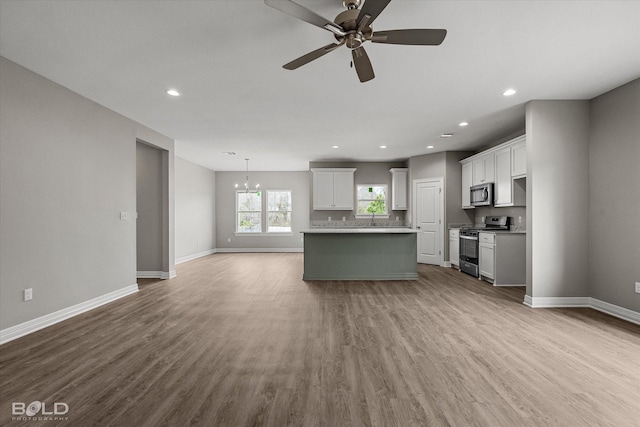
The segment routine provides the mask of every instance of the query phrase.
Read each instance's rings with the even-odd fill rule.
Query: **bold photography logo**
[[[69,404],[62,402],[54,402],[52,406],[41,401],[36,400],[28,404],[21,402],[12,402],[12,415],[16,418],[31,418],[35,417],[45,419],[65,419],[60,416],[66,415],[69,411]]]

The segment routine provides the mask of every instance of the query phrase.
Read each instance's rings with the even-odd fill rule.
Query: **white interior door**
[[[430,264],[441,265],[443,257],[442,255],[444,226],[443,221],[443,206],[442,179],[435,179],[433,180],[418,180],[414,181],[414,219],[415,227],[420,231],[417,235],[417,262],[421,263]]]

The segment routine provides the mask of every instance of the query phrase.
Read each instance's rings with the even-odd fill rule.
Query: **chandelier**
[[[245,192],[249,193],[249,186],[250,188],[249,181],[249,165],[248,167],[249,159],[247,158],[245,159],[246,163],[246,175],[244,185]],[[260,184],[255,184],[255,188],[257,192],[260,188]],[[236,183],[235,186],[236,189],[239,188],[239,184]]]

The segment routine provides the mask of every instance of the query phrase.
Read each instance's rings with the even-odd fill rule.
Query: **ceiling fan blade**
[[[294,70],[314,60],[319,58],[324,55],[331,52],[345,43],[340,43],[338,44],[330,44],[306,54],[284,65],[283,64],[283,68],[290,70]]]
[[[373,79],[375,77],[372,65],[366,52],[362,46],[353,50],[352,51],[353,62],[357,73],[360,80],[363,83]]]
[[[328,30],[338,35],[344,36],[345,34],[341,27],[301,5],[290,0],[265,0],[265,4],[284,13],[321,28]]]
[[[370,16],[369,20],[367,25],[371,25],[378,16],[390,2],[392,0],[365,0],[364,4],[361,9],[357,19],[357,24],[360,24],[361,21],[366,15]]]
[[[440,45],[444,39],[447,33],[447,29],[406,29],[402,30],[377,31],[371,36],[370,41],[378,43],[409,45]]]

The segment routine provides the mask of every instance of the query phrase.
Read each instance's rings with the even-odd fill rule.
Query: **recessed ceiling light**
[[[469,123],[467,122],[463,122],[465,121],[459,123],[460,128],[461,127],[465,127],[468,126]]]
[[[230,156],[234,156],[237,154],[234,152],[230,151],[226,151],[222,153]]]
[[[385,145],[380,145],[381,150],[382,149],[386,149],[388,147]]]
[[[335,149],[339,148],[339,146],[337,145],[333,145],[332,148]]]
[[[168,95],[176,97],[181,95],[180,94],[177,90],[173,89],[168,89],[166,92]]]
[[[503,93],[504,96],[510,96],[515,94],[516,92],[517,91],[511,88],[506,90]]]
[[[453,135],[453,133],[444,133],[440,135],[440,138],[451,138]]]
[[[425,148],[429,149],[433,149],[435,147],[432,145],[430,145]]]

